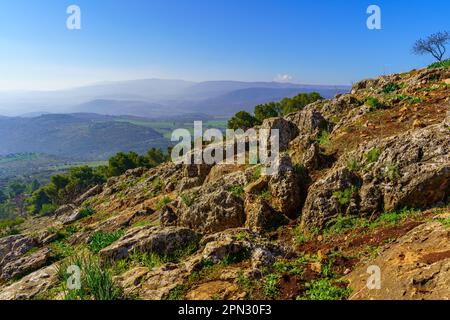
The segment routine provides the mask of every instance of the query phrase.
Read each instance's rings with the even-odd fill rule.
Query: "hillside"
[[[105,160],[110,156],[120,151],[133,151],[144,153],[152,147],[166,148],[168,144],[167,140],[159,133],[152,128],[136,125],[130,122],[118,121],[114,118],[91,114],[49,114],[31,118],[0,118],[0,134],[2,138],[0,142],[0,155],[19,153],[43,153],[80,160]]]
[[[357,82],[349,93],[318,101],[284,117],[265,119],[260,128],[280,129],[282,154],[278,173],[270,177],[261,175],[261,165],[176,165],[168,162],[151,169],[136,168],[93,188],[71,203],[64,204],[52,216],[34,217],[14,226],[15,234],[0,239],[0,299],[255,299],[312,300],[371,299],[450,299],[449,278],[450,248],[448,239],[450,220],[450,68],[429,68]],[[76,264],[83,272],[80,290],[68,290],[66,268]],[[374,265],[380,267],[382,283],[379,291],[367,288],[367,268]]]

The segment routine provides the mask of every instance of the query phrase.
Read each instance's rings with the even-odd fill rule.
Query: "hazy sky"
[[[2,0],[0,6],[0,90],[56,89],[102,81],[144,78],[173,78],[198,81],[219,79],[253,81],[287,80],[294,82],[319,84],[348,84],[362,78],[420,67],[432,62],[432,58],[412,56],[410,48],[416,39],[437,31],[450,29],[450,0],[371,0],[179,0]],[[371,4],[378,4],[382,10],[382,30],[370,30],[366,28],[367,8]],[[81,30],[66,29],[67,7],[76,3],[81,9]]]

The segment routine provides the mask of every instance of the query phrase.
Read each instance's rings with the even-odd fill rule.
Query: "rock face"
[[[78,206],[80,206],[83,202],[92,197],[102,192],[103,191],[103,187],[100,185],[96,185],[90,189],[74,201],[74,204]]]
[[[418,226],[401,238],[395,243],[386,247],[380,255],[373,261],[356,269],[345,278],[350,281],[350,286],[354,291],[349,299],[386,299],[401,300],[412,299],[417,300],[450,299],[450,230],[446,228],[439,222],[432,222]],[[381,275],[380,289],[369,289],[366,285],[371,274],[366,271],[370,266],[380,267]]]
[[[280,150],[285,150],[289,145],[290,141],[291,141],[299,134],[298,127],[293,122],[287,119],[283,118],[271,118],[263,121],[262,126],[261,124],[261,129],[279,130],[279,134],[280,138],[279,145]]]
[[[58,278],[57,265],[52,265],[34,272],[28,275],[17,282],[16,282],[11,285],[0,290],[0,300],[28,300],[33,298],[37,295],[43,293],[56,284]]]
[[[237,172],[225,176],[213,183],[204,185],[193,193],[189,193],[182,195],[178,210],[178,226],[186,227],[201,233],[212,233],[232,228],[243,226],[246,218],[244,210],[244,203],[242,199],[229,191],[231,187],[245,185],[247,180],[245,174],[241,172]]]
[[[149,226],[145,226],[131,229],[121,238],[116,242],[100,251],[100,257],[104,260],[117,260],[126,258],[135,250],[139,252],[152,252],[164,255],[170,255],[181,249],[185,248],[189,245],[195,244],[198,240],[197,234],[191,230],[186,228],[174,227],[161,228]]]
[[[11,272],[15,272],[9,267],[12,265],[23,255],[32,249],[37,245],[37,241],[34,239],[26,236],[20,235],[15,235],[7,237],[0,238],[0,279],[5,280],[10,279]],[[5,271],[6,267],[9,271]]]
[[[0,280],[8,280],[13,278],[17,276],[20,276],[40,268],[47,264],[51,256],[51,251],[47,248],[43,248],[33,253],[22,257],[21,257],[5,265],[2,269],[0,276]]]
[[[329,173],[322,179],[314,183],[310,188],[302,213],[302,225],[304,229],[308,230],[314,227],[320,227],[332,218],[340,214],[368,215],[374,213],[406,207],[425,207],[432,204],[448,201],[450,194],[450,138],[448,128],[440,124],[394,136],[380,141],[376,140],[349,154],[345,159],[341,159]],[[348,168],[351,161],[353,168]]]

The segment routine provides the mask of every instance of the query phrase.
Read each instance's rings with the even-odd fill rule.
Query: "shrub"
[[[280,275],[276,274],[268,274],[264,279],[262,283],[262,288],[265,296],[272,299],[276,297],[279,293],[279,281],[281,277]]]
[[[322,130],[317,140],[320,145],[326,147],[330,142],[330,132],[327,130]]]
[[[159,200],[159,201],[156,205],[156,210],[159,210],[166,205],[172,202],[172,200],[170,199],[171,198],[166,196]]]
[[[17,217],[13,219],[4,219],[0,220],[0,237],[10,236],[11,235],[18,234],[16,227],[23,223],[25,221],[22,217]]]
[[[44,216],[49,216],[53,214],[56,211],[57,207],[56,205],[52,204],[44,204],[41,208],[39,212],[39,215]]]
[[[188,207],[189,207],[194,203],[196,196],[194,194],[190,194],[186,193],[182,195],[181,194],[181,199],[184,204]]]
[[[383,92],[386,94],[388,94],[396,91],[400,89],[399,85],[398,85],[395,83],[390,83],[388,84],[383,87]]]
[[[89,243],[89,248],[93,253],[97,253],[104,248],[108,247],[110,245],[114,242],[118,240],[123,235],[123,231],[110,232],[96,231],[91,237]]]
[[[351,158],[347,160],[347,169],[351,172],[355,172],[359,170],[359,166],[357,160],[353,158]]]
[[[229,188],[228,191],[229,192],[235,196],[237,197],[241,197],[242,196],[244,192],[244,188],[241,186],[233,186]]]
[[[370,111],[374,111],[380,109],[382,109],[384,107],[383,105],[377,98],[373,97],[368,97],[366,100],[366,104],[370,107]]]
[[[81,218],[85,218],[90,216],[96,213],[95,209],[94,209],[90,207],[84,207],[82,208],[81,208],[79,213],[81,217]]]
[[[67,272],[67,268],[73,265],[78,266],[81,270],[81,288],[77,290],[72,290],[67,292],[65,298],[72,300],[84,299],[107,300],[116,300],[122,297],[122,292],[120,288],[113,279],[111,271],[101,266],[101,265],[98,259],[91,256],[76,255],[68,259],[59,265],[58,270],[58,276],[64,288],[70,275]]]
[[[369,164],[377,162],[381,154],[381,150],[378,148],[374,148],[371,150],[365,155],[366,159],[366,163]]]
[[[450,68],[450,59],[448,59],[443,61],[434,63],[427,67],[430,69],[443,68]]]
[[[355,193],[357,189],[355,186],[353,186],[340,191],[335,191],[333,194],[333,196],[337,198],[341,206],[342,205],[346,205],[350,203],[350,201]]]
[[[351,293],[351,289],[347,287],[344,288],[340,286],[334,285],[330,280],[326,279],[318,279],[320,280],[315,280],[308,284],[308,288],[306,292],[306,298],[312,300],[340,300],[347,299]]]

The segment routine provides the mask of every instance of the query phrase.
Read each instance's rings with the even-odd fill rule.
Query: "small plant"
[[[322,130],[317,140],[320,146],[326,147],[327,146],[330,144],[330,132],[327,130]]]
[[[366,104],[370,107],[370,111],[375,111],[384,108],[383,104],[376,98],[374,97],[368,97],[366,100]]]
[[[357,172],[359,170],[359,166],[357,160],[353,158],[351,158],[347,160],[347,167],[350,172]]]
[[[81,218],[85,218],[91,216],[96,213],[95,209],[94,209],[90,207],[84,207],[82,208],[81,208],[79,213],[81,217]]]
[[[399,169],[397,164],[390,164],[386,169],[386,177],[392,182],[396,181],[400,176]]]
[[[98,300],[116,300],[122,297],[122,292],[120,288],[113,279],[112,273],[107,269],[101,266],[99,261],[97,258],[87,255],[75,255],[66,260],[58,266],[58,276],[64,289],[66,289],[66,284],[70,275],[67,271],[69,266],[78,266],[81,270],[81,288],[76,290],[66,290],[65,300],[89,300],[93,299]]]
[[[66,243],[61,241],[57,241],[50,244],[50,247],[55,257],[59,260],[72,256],[75,252],[74,248]]]
[[[371,164],[377,162],[381,154],[381,150],[378,148],[373,148],[373,149],[369,151],[369,152],[365,154],[366,162],[366,164]]]
[[[39,212],[39,215],[42,216],[48,216],[53,215],[57,208],[57,206],[53,204],[44,204]]]
[[[357,189],[355,186],[353,186],[340,191],[335,191],[333,194],[334,197],[338,199],[339,204],[343,206],[349,204],[351,200]]]
[[[383,88],[383,93],[388,94],[396,91],[400,89],[399,85],[395,83],[390,83],[386,85]]]
[[[97,231],[91,237],[89,243],[89,248],[93,253],[97,253],[104,248],[108,247],[110,245],[122,237],[123,233],[122,231],[113,232],[109,232]]]
[[[262,288],[265,296],[271,299],[274,299],[279,293],[279,281],[281,277],[280,275],[273,273],[274,274],[270,274],[265,277],[262,283]]]
[[[188,289],[186,286],[181,284],[182,285],[177,285],[175,288],[170,291],[166,299],[169,300],[183,300],[186,293]]]
[[[237,252],[225,255],[221,262],[222,266],[226,266],[238,263],[243,261],[249,258],[250,256],[250,251],[246,249],[244,249]]]
[[[242,197],[242,196],[244,193],[244,188],[241,186],[233,186],[229,188],[228,191],[229,192],[235,196],[238,197]]]
[[[434,63],[427,67],[430,69],[445,68],[450,68],[450,59]]]
[[[344,287],[333,284],[330,279],[321,279],[313,281],[307,285],[308,288],[306,292],[306,298],[310,300],[340,300],[347,299],[351,293],[351,289],[347,287]]]
[[[186,193],[182,195],[181,194],[181,199],[184,204],[188,207],[189,207],[194,203],[196,196],[192,194],[188,194]]]
[[[11,235],[18,234],[18,230],[15,228],[20,225],[25,221],[22,217],[17,217],[13,219],[6,219],[0,220],[0,237],[10,236]]]
[[[159,200],[159,201],[156,205],[156,210],[159,210],[166,205],[172,202],[171,198],[166,196]]]
[[[256,166],[253,171],[252,173],[252,177],[251,180],[254,181],[258,180],[261,177],[262,173],[262,167],[260,166]]]

